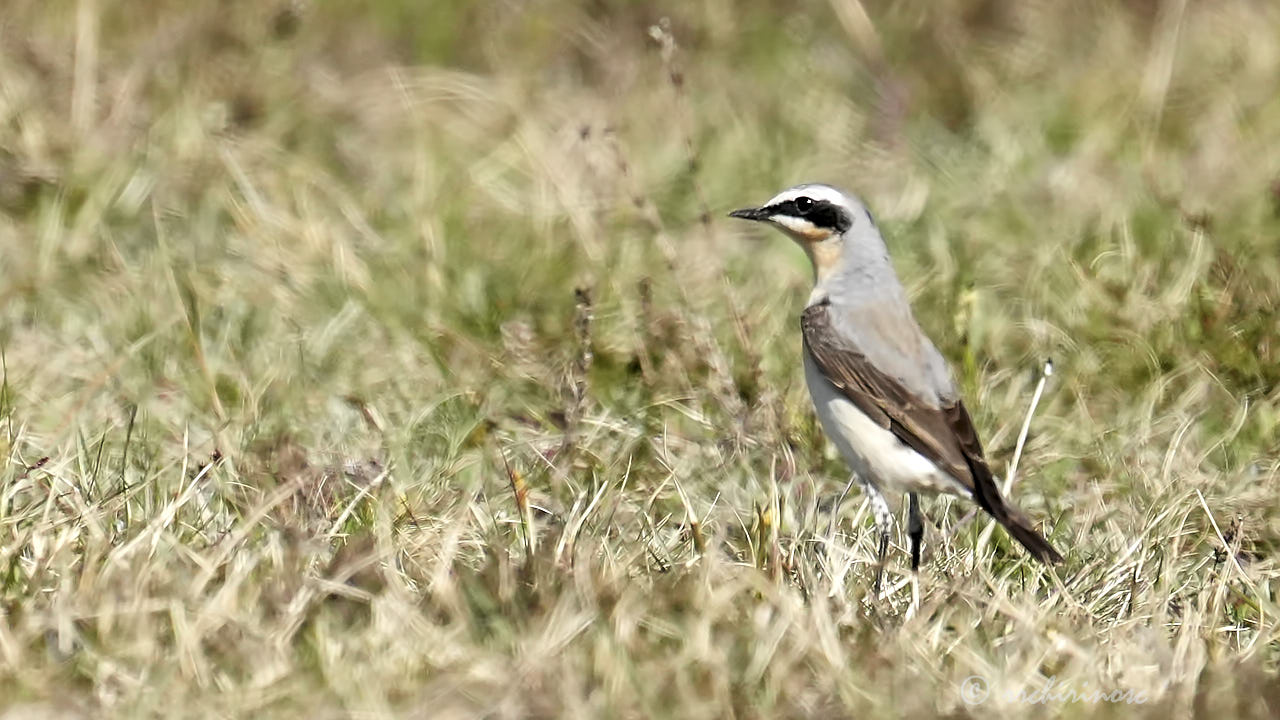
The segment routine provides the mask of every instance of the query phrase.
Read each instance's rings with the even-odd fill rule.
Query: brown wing
[[[904,443],[952,476],[970,491],[974,500],[1008,530],[1011,535],[1042,563],[1058,563],[1063,558],[1034,528],[1021,512],[1002,498],[985,458],[981,444],[967,409],[959,398],[938,403],[918,397],[894,377],[876,368],[850,340],[835,332],[831,325],[828,300],[807,307],[801,317],[805,348],[826,378],[871,419],[889,430]]]
[[[974,464],[979,465],[989,477],[981,446],[969,415],[960,401],[939,406],[914,394],[895,378],[875,367],[851,342],[834,331],[831,325],[827,304],[819,303],[806,308],[802,316],[802,328],[805,347],[825,377],[862,411],[972,491],[974,487]]]

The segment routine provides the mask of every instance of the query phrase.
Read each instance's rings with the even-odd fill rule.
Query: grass
[[[1277,712],[1280,366],[1275,326],[1280,292],[1280,49],[1275,8],[1254,2],[890,3],[596,3],[261,3],[8,0],[0,12],[0,591],[0,705],[5,717],[667,717],[1270,716]],[[1055,360],[1012,493],[1068,558],[1051,574],[958,504],[931,500],[918,607],[912,605],[904,535],[895,536],[884,599],[870,599],[875,533],[859,496],[833,507],[848,472],[818,430],[798,369],[798,315],[809,283],[803,255],[784,240],[731,223],[722,214],[803,180],[829,180],[864,195],[882,225],[921,321],[951,361],[998,471],[1004,473],[1045,357]],[[1146,703],[1018,702],[1053,679],[1059,689],[1139,692]],[[965,702],[966,677],[988,682],[986,703]]]

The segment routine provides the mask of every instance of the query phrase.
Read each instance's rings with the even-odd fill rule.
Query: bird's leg
[[[908,534],[911,542],[912,572],[918,572],[924,531],[917,492],[908,492]]]
[[[887,553],[889,537],[888,532],[882,532],[880,535],[877,556],[877,566],[875,579],[873,589],[875,597],[879,599],[881,588],[883,575]]]
[[[882,577],[888,548],[889,538],[893,523],[893,517],[887,501],[882,493],[871,481],[863,480],[862,486],[870,502],[876,526],[879,533],[879,541],[877,558],[878,566],[873,588],[876,597],[879,598]]]

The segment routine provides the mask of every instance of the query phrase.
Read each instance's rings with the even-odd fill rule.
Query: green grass
[[[8,0],[0,15],[0,661],[0,716],[663,717],[1272,716],[1277,710],[1280,435],[1280,45],[1277,10],[1257,2],[903,3],[589,3],[261,3]],[[1023,455],[1014,496],[1068,558],[1051,574],[958,503],[928,501],[927,555],[914,608],[903,535],[894,536],[886,598],[870,599],[874,543],[868,512],[856,494],[831,514],[848,472],[818,430],[799,371],[798,313],[809,288],[804,256],[786,240],[727,221],[724,213],[803,180],[830,181],[862,194],[880,221],[922,323],[951,361],[999,473],[1004,474],[1044,357],[1057,363]],[[1144,692],[1143,706],[1008,700],[1054,679],[1075,689]],[[994,692],[981,707],[964,703],[961,684],[979,674]]]

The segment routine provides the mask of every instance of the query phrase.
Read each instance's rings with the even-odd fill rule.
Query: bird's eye
[[[814,202],[811,198],[802,196],[797,198],[794,202],[797,209],[801,214],[806,213],[812,209],[814,205]]]

